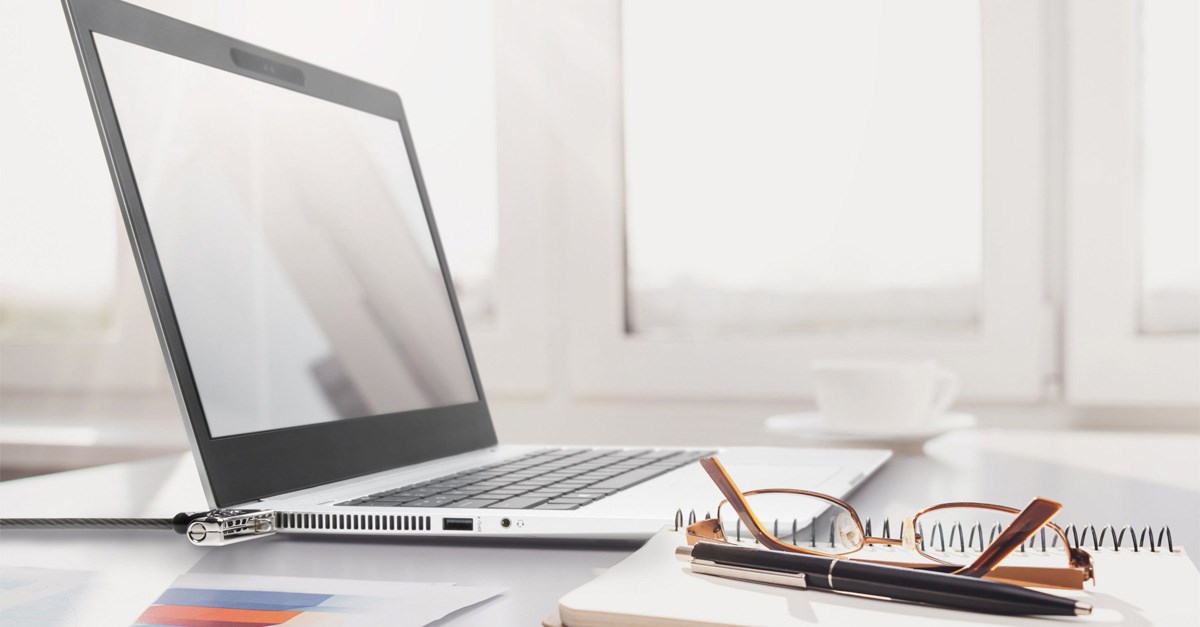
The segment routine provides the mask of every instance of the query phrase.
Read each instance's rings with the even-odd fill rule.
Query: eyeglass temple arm
[[[746,525],[751,534],[763,544],[774,547],[776,543],[761,530],[760,525],[741,492],[717,457],[711,456],[699,460],[700,464],[713,481],[726,500]]]
[[[744,504],[744,498],[734,482],[716,456],[699,459],[700,464],[726,499],[732,504],[735,503]]]
[[[983,577],[996,568],[1000,562],[1018,548],[1054,517],[1062,508],[1062,504],[1039,497],[1034,499],[1013,521],[980,555],[973,563],[958,570],[956,574],[974,577]]]

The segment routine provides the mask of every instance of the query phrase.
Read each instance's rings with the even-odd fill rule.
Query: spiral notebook
[[[1068,541],[1091,552],[1096,566],[1096,584],[1079,591],[1053,591],[1064,596],[1088,601],[1096,608],[1091,616],[1063,619],[999,616],[729,580],[692,573],[674,554],[676,547],[686,544],[684,533],[673,526],[664,529],[630,557],[560,599],[558,611],[543,624],[568,627],[701,625],[714,626],[746,625],[885,624],[889,626],[970,624],[1015,625],[1061,619],[1067,622],[1142,625],[1200,625],[1200,573],[1182,549],[1174,545],[1168,529],[1139,529],[1087,526],[1066,528]],[[937,538],[928,550],[960,555],[978,546],[986,529],[972,523],[956,525],[945,533],[945,548]],[[1027,565],[1062,561],[1064,548],[1050,538],[1037,537],[1013,559],[1028,560]],[[861,555],[884,560],[900,548],[869,547]]]

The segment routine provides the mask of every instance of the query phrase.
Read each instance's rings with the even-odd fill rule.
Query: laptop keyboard
[[[572,510],[621,491],[715,453],[715,451],[635,449],[544,449],[507,461],[373,494],[337,504],[343,506]]]

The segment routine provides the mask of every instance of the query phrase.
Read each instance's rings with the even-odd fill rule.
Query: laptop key
[[[532,497],[551,498],[556,497],[570,493],[572,490],[564,489],[557,489],[553,490],[537,490],[526,493],[524,496]]]
[[[458,493],[468,494],[469,495],[480,494],[488,491],[488,487],[478,486],[463,486],[452,491]]]
[[[480,491],[456,489],[452,490],[447,490],[438,496],[456,496],[459,498],[465,498],[469,496],[475,496]]]
[[[390,503],[394,505],[413,501],[429,497],[407,497],[387,496],[376,499],[372,499],[367,502],[376,503]]]
[[[432,496],[418,500],[405,503],[401,503],[399,507],[441,507],[446,504],[461,500],[461,498],[456,496]]]
[[[574,510],[581,506],[580,504],[562,503],[543,503],[530,509],[539,510]]]
[[[492,509],[525,509],[544,502],[547,499],[539,497],[515,497],[492,504],[487,508]]]
[[[475,496],[474,498],[495,500],[497,501],[509,499],[517,497],[518,493],[505,493],[487,492]]]
[[[514,480],[503,478],[497,478],[495,479],[490,479],[472,483],[471,485],[483,487],[496,487],[511,484]]]
[[[493,488],[480,493],[476,496],[479,498],[491,498],[492,496],[503,497],[515,496],[529,491],[528,489],[520,489],[505,487]]]
[[[569,493],[568,492],[565,496],[569,498],[587,498],[593,500],[603,498],[613,493],[615,490],[599,490],[586,489]]]
[[[429,496],[440,493],[443,490],[432,488],[418,488],[416,489],[410,489],[392,493],[395,495],[402,496]]]
[[[430,498],[427,498],[400,504],[392,505],[399,507],[441,507],[450,503],[450,501]]]
[[[633,470],[604,480],[596,484],[594,487],[603,489],[608,488],[619,490],[624,489],[664,473],[667,471],[660,469],[642,469],[638,470]]]
[[[452,508],[485,508],[498,501],[490,499],[468,499],[464,500],[445,505],[445,507]]]

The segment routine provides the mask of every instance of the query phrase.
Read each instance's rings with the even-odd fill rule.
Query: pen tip
[[[1084,602],[1077,602],[1075,605],[1075,615],[1079,616],[1090,615],[1092,612],[1092,605]]]

